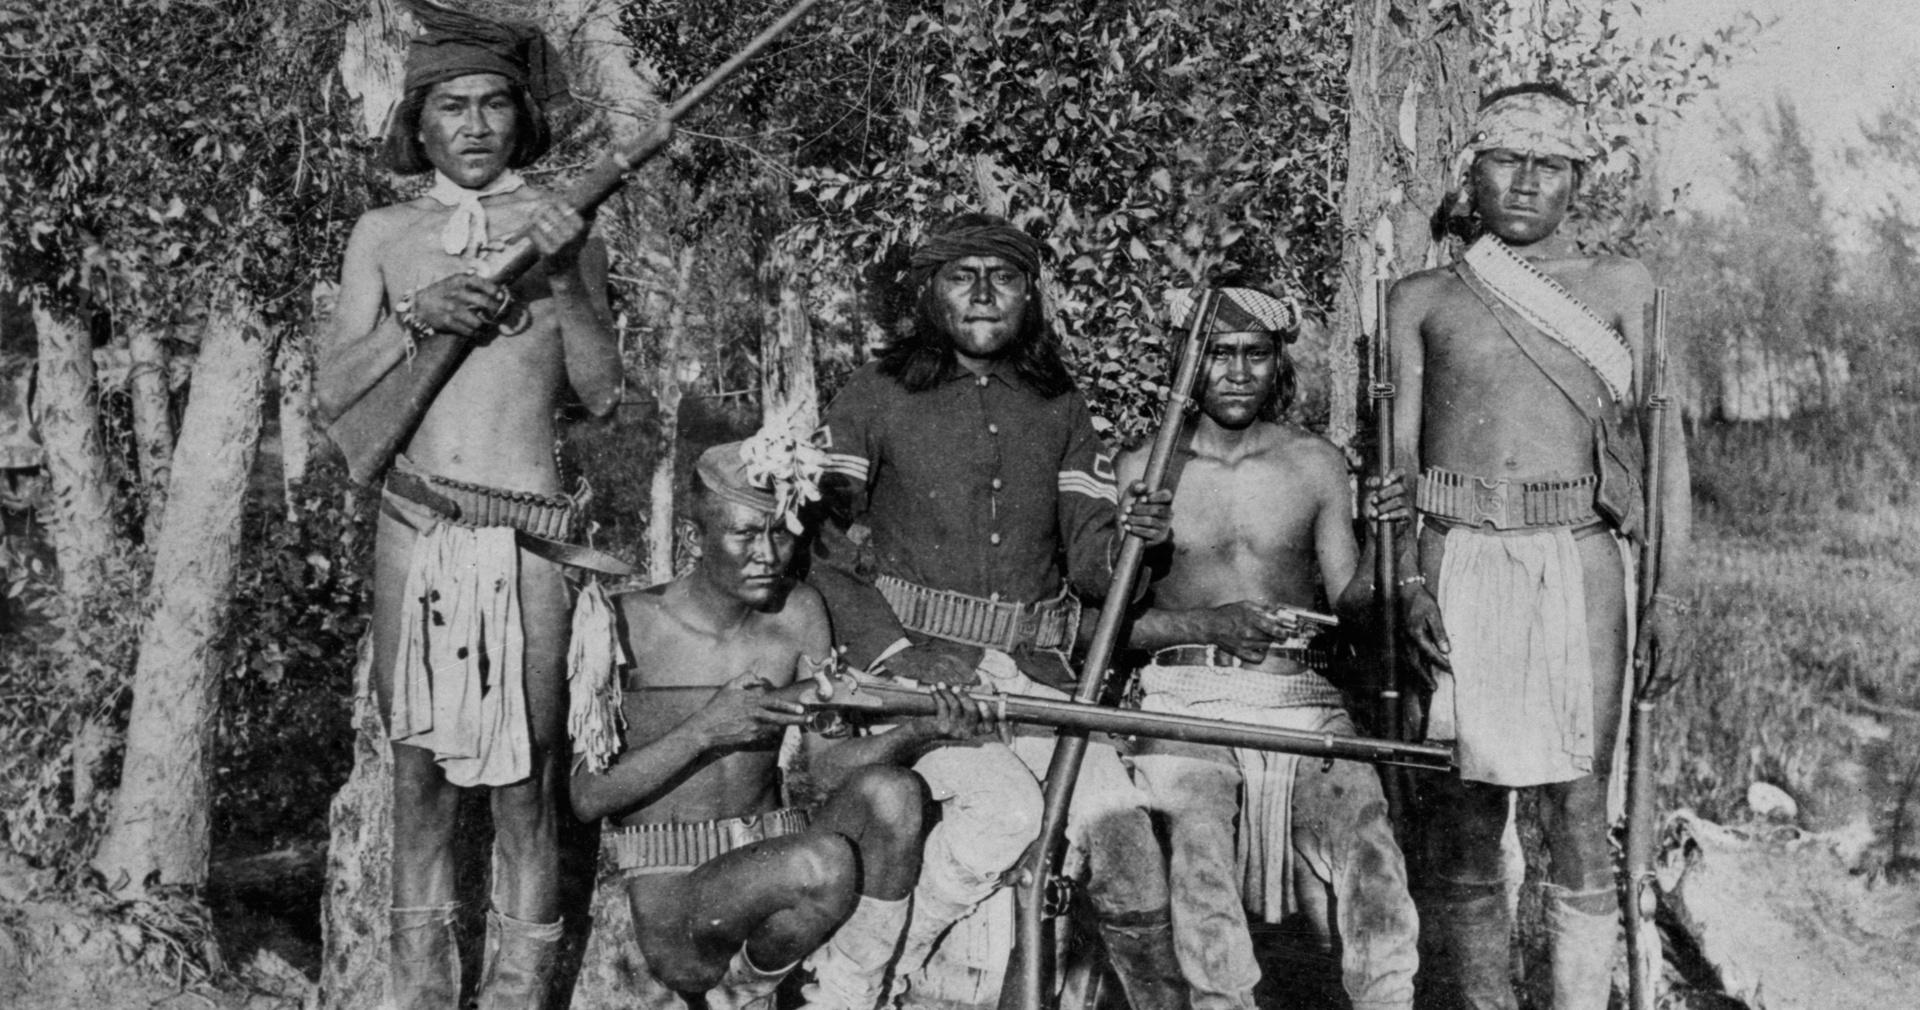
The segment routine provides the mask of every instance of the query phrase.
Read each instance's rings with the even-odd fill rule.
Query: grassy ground
[[[1799,799],[1809,825],[1830,828],[1867,814],[1881,830],[1911,817],[1897,793],[1915,771],[1920,749],[1920,550],[1920,518],[1905,506],[1904,460],[1886,453],[1838,454],[1823,451],[1827,430],[1729,428],[1704,432],[1694,440],[1699,511],[1691,563],[1692,638],[1674,657],[1688,675],[1663,717],[1660,753],[1662,797],[1669,806],[1691,806],[1712,819],[1739,817],[1748,785],[1757,780],[1779,785]]]

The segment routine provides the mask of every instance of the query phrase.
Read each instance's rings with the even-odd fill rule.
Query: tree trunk
[[[129,380],[137,460],[141,481],[147,492],[145,528],[147,544],[158,542],[171,470],[174,436],[170,405],[170,376],[168,359],[158,331],[150,325],[137,324],[132,327],[129,342],[131,365]]]
[[[88,335],[78,323],[36,304],[32,310],[38,337],[37,389],[33,405],[34,423],[39,431],[53,492],[47,522],[61,574],[63,599],[74,609],[99,592],[107,560],[114,548],[112,487],[100,430],[94,363]]]
[[[1392,278],[1438,263],[1445,249],[1430,239],[1429,218],[1453,183],[1449,176],[1453,156],[1464,143],[1479,89],[1470,69],[1472,37],[1461,21],[1486,0],[1458,0],[1466,14],[1455,14],[1453,5],[1431,5],[1422,0],[1357,0],[1353,12],[1353,39],[1348,77],[1350,93],[1348,173],[1342,198],[1342,220],[1347,223],[1341,285],[1329,334],[1330,407],[1329,438],[1344,448],[1352,447],[1358,430],[1359,340],[1375,328],[1373,288],[1378,278]]]
[[[620,31],[616,19],[626,4],[603,0],[552,0],[550,15],[545,19],[551,38],[566,52],[570,88],[584,103],[599,110],[603,123],[615,143],[632,144],[658,117],[663,108],[657,74],[646,61],[633,59],[634,51]]]
[[[695,253],[691,246],[679,250],[675,272],[675,290],[663,336],[657,373],[658,426],[655,442],[656,457],[649,485],[648,579],[660,583],[674,576],[674,492],[676,481],[679,412],[685,386],[698,378],[698,358],[683,349]]]
[[[249,307],[235,303],[215,312],[197,363],[158,547],[134,680],[125,761],[108,833],[93,863],[113,886],[141,895],[151,884],[204,884],[210,847],[209,753],[222,659],[214,648],[228,611],[248,481],[260,433],[263,387],[274,345]]]
[[[353,699],[354,767],[347,782],[336,795],[329,810],[330,839],[327,854],[327,882],[321,912],[323,951],[316,1010],[343,1010],[384,1005],[386,999],[392,833],[392,754],[371,682],[371,634],[362,640],[355,670]]]
[[[279,433],[284,491],[290,519],[293,513],[295,487],[305,481],[312,456],[314,399],[313,390],[313,335],[323,326],[330,323],[331,314],[316,311],[310,322],[288,332],[281,343],[275,364],[279,387],[278,406]]]
[[[817,426],[820,406],[816,375],[816,348],[807,311],[807,285],[791,254],[779,248],[777,241],[761,271],[766,298],[761,340],[762,424],[770,428],[781,426],[809,433]]]

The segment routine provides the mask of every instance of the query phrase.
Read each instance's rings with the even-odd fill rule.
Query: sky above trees
[[[1647,0],[1643,25],[1648,34],[1705,34],[1749,15],[1777,22],[1760,34],[1752,52],[1741,57],[1721,75],[1721,87],[1704,108],[1663,138],[1662,174],[1671,184],[1690,183],[1682,208],[1722,211],[1733,198],[1731,156],[1743,128],[1751,139],[1781,96],[1798,108],[1825,189],[1846,232],[1881,204],[1900,179],[1880,164],[1848,165],[1845,150],[1861,143],[1861,125],[1897,101],[1920,67],[1920,22],[1904,0]]]

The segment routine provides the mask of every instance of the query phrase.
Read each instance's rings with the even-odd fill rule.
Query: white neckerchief
[[[424,195],[454,210],[443,230],[442,247],[449,254],[468,257],[476,256],[489,242],[487,215],[482,198],[514,192],[524,185],[523,177],[511,170],[505,171],[483,190],[467,189],[436,169],[434,186]]]

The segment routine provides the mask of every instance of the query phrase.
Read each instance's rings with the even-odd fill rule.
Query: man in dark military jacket
[[[1078,594],[1103,596],[1111,577],[1121,525],[1154,543],[1166,539],[1171,494],[1135,495],[1122,514],[1111,463],[1062,359],[1038,292],[1040,245],[1001,218],[967,213],[950,221],[914,252],[909,279],[918,293],[912,328],[855,375],[826,412],[828,472],[823,488],[833,520],[820,539],[813,572],[849,662],[925,683],[986,685],[1011,693],[1059,697],[1072,680],[1068,659],[1081,620]],[[1008,743],[979,740],[888,755],[920,772],[944,808],[941,823],[930,835],[897,977],[907,978],[922,967],[939,934],[990,895],[1038,833],[1042,798],[1035,777],[1052,757],[1053,733],[1024,729]],[[1069,840],[1091,860],[1089,894],[1116,971],[1135,1008],[1184,1006],[1184,986],[1172,955],[1165,876],[1141,795],[1110,745],[1097,742],[1089,750],[1069,815]]]

